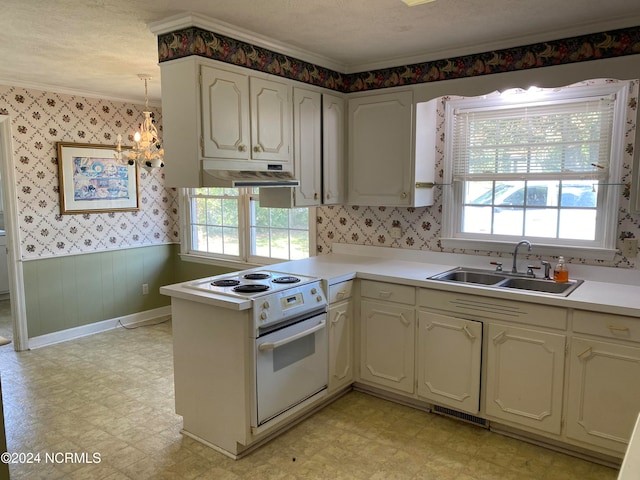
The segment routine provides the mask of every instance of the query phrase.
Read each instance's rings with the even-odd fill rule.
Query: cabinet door
[[[284,84],[252,77],[250,81],[251,109],[251,158],[255,160],[272,161],[280,163],[291,163],[290,145],[292,117],[291,107],[290,87]]]
[[[296,206],[312,206],[321,204],[321,164],[322,160],[321,129],[322,102],[320,93],[297,88],[294,88],[293,95],[294,111],[293,115],[294,121],[294,156],[296,177],[301,184],[296,189],[296,195],[295,202]]]
[[[205,66],[201,66],[201,78],[203,137],[203,156],[210,158],[249,159],[249,127],[249,82],[247,76]]]
[[[392,304],[382,303],[363,300],[361,304],[361,357],[360,376],[362,380],[412,394],[414,390],[414,367],[415,313],[413,309]]]
[[[438,404],[444,405],[457,410],[475,414],[479,413],[482,339],[482,322],[460,319],[424,311],[419,311],[418,354],[418,395]]]
[[[336,204],[343,204],[344,197],[345,139],[346,124],[345,99],[336,96],[323,94],[322,101],[322,117],[323,161],[322,165],[323,171],[323,204],[329,205]]]
[[[328,390],[331,392],[351,384],[353,380],[353,329],[352,306],[351,301],[345,301],[331,306],[329,309],[329,371]]]
[[[562,394],[566,336],[557,334],[494,324],[488,324],[487,361],[486,413],[493,417],[554,434],[560,434],[561,422]]]
[[[411,92],[397,92],[390,94],[381,94],[356,98],[349,100],[349,146],[348,203],[359,205],[397,206],[412,205],[412,147],[413,109]]]
[[[640,348],[578,338],[573,338],[571,349],[569,389],[567,412],[567,436],[571,438],[624,453],[640,409]]]

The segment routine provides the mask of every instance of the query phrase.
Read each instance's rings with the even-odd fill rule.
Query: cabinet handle
[[[400,196],[403,199],[407,198],[407,194],[406,192],[402,192]]]
[[[247,150],[247,149],[246,145],[239,145],[238,147],[238,151],[242,152],[246,152]]]
[[[346,295],[347,294],[347,290],[340,290],[342,291],[338,291],[336,294],[337,297],[342,297]]]
[[[315,326],[302,332],[292,335],[292,336],[276,342],[270,343],[264,343],[259,345],[258,348],[259,351],[273,350],[287,344],[299,339],[303,338],[324,328],[326,324],[323,320]]]
[[[318,200],[318,193],[314,193],[314,200]]]
[[[391,291],[379,291],[379,296],[384,298],[388,298],[391,297],[392,293]]]
[[[257,153],[263,152],[263,147],[259,145],[254,147],[254,152],[259,152]]]
[[[613,325],[608,325],[608,328],[613,331],[621,331],[628,332],[630,328],[626,327],[620,327]]]

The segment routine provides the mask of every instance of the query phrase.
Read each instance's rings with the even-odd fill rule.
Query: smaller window
[[[290,209],[280,208],[270,208],[260,207],[257,198],[253,197],[251,201],[250,232],[251,256],[292,260],[307,258],[310,250],[309,233],[309,210],[305,208]]]
[[[292,209],[259,207],[259,189],[241,188],[195,188],[184,190],[185,207],[189,221],[183,243],[183,253],[226,260],[256,263],[269,263],[275,260],[293,260],[309,257],[312,250],[313,225],[311,221],[314,217],[308,208],[298,208]]]

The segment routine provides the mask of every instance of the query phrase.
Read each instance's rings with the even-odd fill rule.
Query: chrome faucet
[[[511,273],[516,274],[518,273],[517,268],[516,261],[517,263],[517,258],[518,250],[521,245],[527,245],[528,247],[528,251],[532,251],[532,246],[530,242],[527,240],[520,240],[515,247],[513,254],[513,262],[512,269]]]

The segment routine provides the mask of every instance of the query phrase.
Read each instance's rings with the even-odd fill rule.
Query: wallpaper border
[[[200,56],[232,64],[345,93],[455,79],[595,60],[630,55],[640,54],[640,26],[637,26],[539,43],[432,61],[349,74],[345,74],[309,63],[268,49],[257,46],[197,27],[190,27],[159,35],[158,40],[159,63],[194,55]]]

